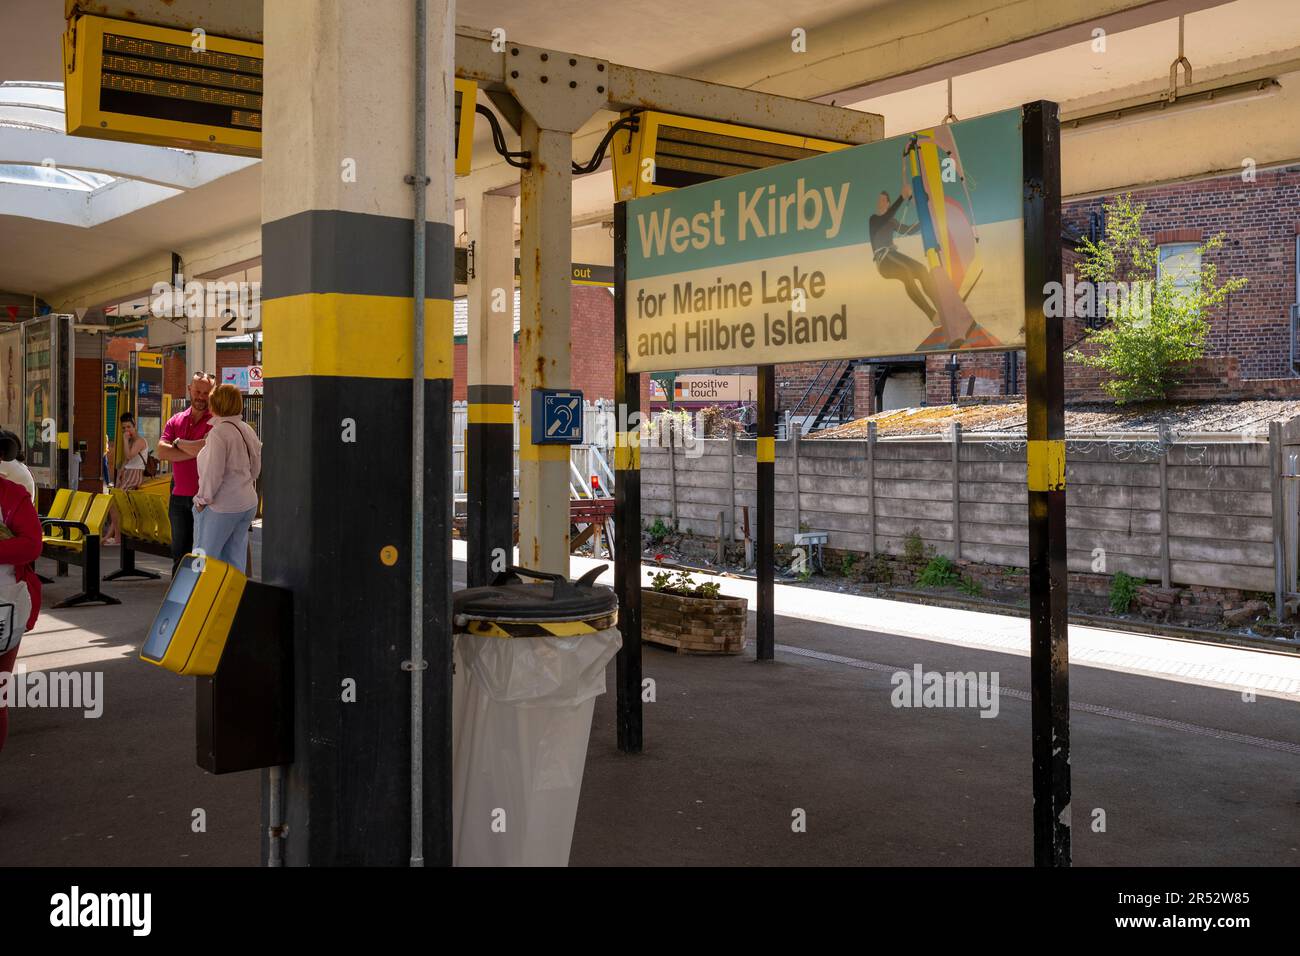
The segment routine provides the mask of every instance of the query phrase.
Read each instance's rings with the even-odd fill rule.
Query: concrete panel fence
[[[1270,592],[1294,592],[1295,536],[1279,512],[1296,496],[1283,494],[1281,430],[1275,427],[1271,440],[1174,440],[1166,433],[1150,438],[1067,441],[1069,567],[1078,571],[1098,570],[1098,558],[1104,556],[1104,573],[1124,572],[1169,585],[1196,585]],[[907,537],[916,532],[938,555],[1021,568],[1028,565],[1025,440],[962,435],[959,428],[942,440],[778,440],[776,467],[776,542],[791,545],[796,530],[828,532],[828,547],[866,553],[902,554]],[[659,518],[700,536],[717,537],[721,520],[724,538],[738,542],[743,536],[742,508],[749,506],[752,533],[756,533],[754,441],[709,439],[688,452],[647,446],[642,452],[642,514],[648,524]]]

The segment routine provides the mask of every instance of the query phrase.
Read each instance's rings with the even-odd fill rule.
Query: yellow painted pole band
[[[636,431],[616,432],[614,453],[615,469],[625,471],[640,470],[641,462],[640,431]]]
[[[566,444],[533,444],[531,437],[531,422],[521,420],[519,430],[518,455],[520,462],[526,461],[533,462],[556,462],[568,465],[570,461],[570,446]]]
[[[524,462],[568,462],[568,445],[534,445],[529,442],[519,441],[519,461]]]
[[[774,463],[775,459],[775,441],[774,437],[758,437],[756,450],[757,462],[762,463]]]
[[[331,376],[392,379],[412,377],[413,367],[410,345],[414,319],[413,298],[339,293],[307,293],[263,300],[261,308],[264,339],[264,376],[271,379],[295,376]],[[426,304],[425,378],[448,379],[453,378],[452,343],[453,306],[450,300],[428,298]]]
[[[641,461],[640,446],[615,446],[614,453],[614,459],[615,469],[619,471],[631,471],[640,469]]]
[[[473,424],[513,424],[514,416],[513,404],[499,403],[469,403],[468,408],[468,423]]]
[[[483,637],[516,638],[543,637],[548,636],[569,637],[595,633],[617,625],[617,612],[588,620],[561,622],[517,622],[472,620],[467,622],[466,629],[468,633]]]
[[[1056,491],[1065,489],[1065,442],[1061,439],[1055,440],[1030,440],[1027,444],[1027,483],[1029,491]]]

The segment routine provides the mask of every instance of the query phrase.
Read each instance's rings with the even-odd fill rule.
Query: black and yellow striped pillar
[[[1027,432],[1027,472],[1031,659],[1034,865],[1039,866],[1069,866],[1071,859],[1071,801],[1067,607],[1068,591],[1064,410],[1064,357],[1062,317],[1046,317],[1044,306],[1050,283],[1061,283],[1060,149],[1058,109],[1055,103],[1040,101],[1023,106],[1023,142]]]
[[[617,745],[624,753],[640,753],[643,746],[641,627],[641,577],[640,374],[627,372],[628,346],[626,312],[626,204],[618,201],[614,206],[615,279],[614,292],[614,372],[616,429],[615,442],[615,509],[613,550],[615,562],[615,589],[619,602],[619,623],[622,645],[616,659],[616,703]]]
[[[775,365],[758,366],[758,423],[756,454],[756,501],[757,523],[756,579],[757,587],[756,630],[758,660],[774,660],[775,462]]]
[[[514,413],[512,385],[469,384],[467,388],[467,424],[464,438],[466,451],[466,488],[467,586],[474,587],[490,584],[495,573],[513,564],[514,462]]]
[[[374,0],[362,6],[279,0],[265,10],[267,107],[262,170],[263,325],[266,384],[263,578],[294,592],[294,761],[286,771],[284,861],[289,865],[405,865],[412,856],[411,614],[413,317],[413,200],[414,100],[413,6],[403,0]],[[423,853],[427,865],[450,864],[450,696],[452,290],[450,32],[448,4],[429,0],[428,120],[425,355],[424,513],[419,516],[424,542],[422,714]]]
[[[495,573],[513,564],[514,460],[514,197],[491,194],[472,194],[466,198],[466,216],[474,245],[474,274],[468,277],[467,379],[466,490],[467,584],[471,587],[489,585]]]

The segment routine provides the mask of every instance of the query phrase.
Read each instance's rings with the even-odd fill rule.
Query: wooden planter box
[[[641,591],[642,625],[642,641],[673,648],[683,653],[739,654],[744,650],[747,613],[747,599],[728,597],[711,598],[687,597],[647,589]]]

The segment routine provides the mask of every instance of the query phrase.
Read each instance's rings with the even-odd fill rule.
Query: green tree
[[[1107,326],[1087,331],[1086,342],[1098,348],[1093,355],[1074,350],[1070,357],[1086,366],[1100,369],[1108,375],[1102,386],[1119,402],[1165,398],[1191,362],[1203,356],[1209,328],[1208,315],[1233,292],[1246,286],[1246,278],[1231,278],[1219,284],[1216,267],[1206,255],[1222,245],[1224,234],[1219,233],[1198,246],[1199,268],[1184,265],[1160,270],[1158,248],[1141,234],[1145,205],[1135,205],[1128,194],[1107,202],[1105,235],[1097,244],[1086,238],[1079,244],[1083,258],[1076,271],[1084,282],[1101,283],[1097,297],[1106,301]]]

